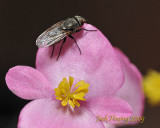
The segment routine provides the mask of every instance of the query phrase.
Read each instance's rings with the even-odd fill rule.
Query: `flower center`
[[[83,98],[88,91],[89,91],[88,86],[89,88],[89,84],[84,82],[84,80],[82,80],[77,83],[76,84],[73,89],[72,85],[74,80],[73,77],[69,77],[69,83],[66,78],[63,78],[63,81],[61,81],[58,87],[59,88],[56,88],[54,89],[56,97],[57,100],[61,100],[62,102],[61,101],[62,106],[66,106],[68,104],[74,108],[75,106],[75,105],[79,107],[80,105],[81,104],[77,101],[87,101],[85,100],[87,99]]]

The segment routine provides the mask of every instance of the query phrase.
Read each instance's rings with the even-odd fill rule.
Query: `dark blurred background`
[[[21,99],[17,97],[9,91],[6,85],[5,80],[5,74],[7,73],[8,69],[16,65],[26,65],[30,66],[35,67],[35,60],[37,49],[35,42],[36,39],[42,32],[55,23],[61,20],[78,15],[83,16],[87,19],[89,23],[99,28],[110,41],[113,45],[119,47],[130,58],[133,63],[135,63],[142,73],[142,75],[146,73],[147,69],[152,68],[160,71],[160,1],[158,0],[87,0],[63,0],[16,0],[0,0],[0,58],[1,62],[0,71],[0,81],[1,79],[0,88],[0,128],[16,128],[17,123],[18,115],[23,106],[29,102]],[[136,126],[131,126],[128,128],[152,128],[150,127],[159,128],[159,123],[160,107],[151,107],[147,104],[146,104],[144,116],[146,117],[144,123]]]

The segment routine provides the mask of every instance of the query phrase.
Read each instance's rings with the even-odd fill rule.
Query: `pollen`
[[[74,87],[72,87],[74,79],[74,78],[70,76],[69,79],[69,83],[68,80],[65,78],[63,78],[63,81],[61,81],[58,87],[59,88],[56,88],[54,89],[56,97],[56,99],[61,101],[61,105],[64,106],[69,105],[73,107],[73,109],[76,105],[77,106],[79,107],[80,105],[79,101],[86,101],[85,97],[84,99],[85,94],[89,91],[88,86],[89,88],[89,84],[85,82],[83,81],[85,80],[82,80],[77,83],[76,83]]]

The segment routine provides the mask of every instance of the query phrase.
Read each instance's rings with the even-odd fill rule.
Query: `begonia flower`
[[[132,109],[128,103],[124,100],[115,96],[118,90],[122,87],[124,80],[124,76],[122,67],[120,62],[115,51],[105,36],[98,30],[95,32],[88,32],[84,31],[78,32],[73,35],[77,41],[80,48],[81,48],[82,54],[80,55],[78,50],[76,46],[72,40],[67,38],[67,40],[63,47],[62,52],[60,57],[57,62],[56,58],[58,54],[61,43],[56,44],[53,57],[50,57],[52,51],[52,47],[40,48],[37,53],[36,64],[36,69],[28,66],[18,66],[11,68],[8,72],[6,76],[6,82],[9,89],[16,95],[24,99],[33,100],[24,107],[21,112],[19,118],[18,124],[18,128],[88,128],[102,128],[111,126],[115,127],[113,124],[118,122],[114,121],[107,122],[107,125],[102,122],[104,121],[97,121],[97,116],[103,117],[107,116],[115,115],[118,117],[130,117],[132,113]],[[88,24],[84,24],[83,28],[91,30],[95,30],[96,28]]]

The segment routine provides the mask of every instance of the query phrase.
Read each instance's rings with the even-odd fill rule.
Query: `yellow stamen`
[[[85,94],[89,91],[88,86],[89,88],[89,84],[84,82],[83,80],[79,81],[74,87],[72,90],[72,85],[74,80],[73,77],[69,77],[69,83],[66,78],[63,78],[63,81],[61,81],[58,87],[59,88],[56,88],[54,89],[56,97],[57,100],[61,100],[62,102],[61,101],[62,106],[66,106],[68,104],[74,108],[75,106],[75,105],[79,107],[80,106],[80,102],[79,104],[78,100],[82,101],[86,101],[85,97],[84,99]]]

